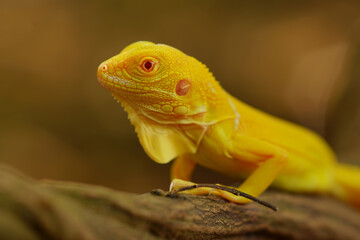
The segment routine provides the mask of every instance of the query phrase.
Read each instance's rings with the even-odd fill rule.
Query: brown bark
[[[236,205],[214,196],[191,196],[182,194],[167,196],[160,190],[140,195],[115,191],[104,187],[76,183],[47,181],[35,181],[23,176],[8,168],[1,166],[0,171],[0,240],[29,240],[52,239],[73,240],[112,239],[260,239],[360,239],[360,213],[339,201],[323,196],[297,195],[281,192],[269,191],[260,197],[280,208],[275,212],[257,204]]]

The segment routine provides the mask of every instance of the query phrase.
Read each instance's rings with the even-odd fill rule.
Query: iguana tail
[[[350,165],[341,163],[336,167],[335,172],[336,185],[333,192],[335,196],[345,201],[354,206],[360,210],[360,167]]]

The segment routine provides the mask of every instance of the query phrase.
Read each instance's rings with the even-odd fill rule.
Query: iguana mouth
[[[112,77],[102,78],[98,77],[97,79],[100,85],[104,87],[106,89],[112,92],[117,91],[134,93],[135,94],[144,94],[154,92],[152,91],[148,91],[143,89],[131,87],[131,83],[128,82],[124,80]]]

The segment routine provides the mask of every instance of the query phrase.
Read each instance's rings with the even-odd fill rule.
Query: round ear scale
[[[183,79],[179,81],[176,86],[176,93],[178,96],[182,96],[186,95],[189,91],[191,87],[191,83],[190,81],[186,79]]]

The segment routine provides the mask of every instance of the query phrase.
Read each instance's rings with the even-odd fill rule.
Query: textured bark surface
[[[254,203],[243,205],[237,205],[223,200],[216,197],[179,195],[167,196],[160,190],[140,195],[114,191],[104,187],[66,182],[40,181],[34,181],[6,167],[0,167],[0,240],[29,240],[52,239],[73,240],[126,239],[276,239],[360,239],[360,214],[355,210],[333,199],[327,197],[296,195],[280,192],[270,191],[262,195],[262,199],[268,201],[277,206],[280,210],[275,212]]]

